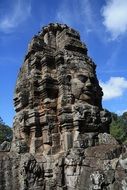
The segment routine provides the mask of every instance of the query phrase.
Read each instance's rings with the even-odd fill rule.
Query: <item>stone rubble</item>
[[[57,23],[55,24],[52,23],[42,28],[41,32],[34,36],[28,47],[28,52],[19,73],[16,85],[14,99],[14,103],[16,114],[14,118],[13,131],[13,139],[10,152],[0,152],[0,190],[90,190],[127,190],[127,157],[126,148],[121,146],[109,133],[109,125],[111,121],[111,116],[109,112],[102,108],[102,99],[103,93],[98,81],[96,74],[96,65],[88,55],[86,45],[81,42],[79,33],[66,25]]]

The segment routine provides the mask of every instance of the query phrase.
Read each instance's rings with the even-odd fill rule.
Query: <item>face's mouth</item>
[[[90,96],[94,95],[93,94],[91,91],[86,89],[86,90],[83,91],[83,94]]]

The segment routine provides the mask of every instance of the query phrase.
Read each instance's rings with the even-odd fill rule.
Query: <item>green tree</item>
[[[110,132],[116,139],[117,140],[122,143],[126,141],[127,139],[127,112],[126,112],[124,113],[122,114],[124,115],[118,116],[118,115],[114,113],[110,114],[112,115],[112,121],[110,127]]]
[[[1,117],[0,118],[0,144],[5,141],[11,141],[12,139],[12,130],[9,126],[4,123]]]

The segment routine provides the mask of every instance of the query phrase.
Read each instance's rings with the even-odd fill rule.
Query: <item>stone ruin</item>
[[[103,93],[96,76],[96,66],[92,60],[87,54],[87,48],[85,44],[81,42],[79,33],[66,25],[56,23],[43,27],[42,31],[37,34],[39,35],[34,36],[28,47],[28,52],[25,57],[23,65],[20,70],[15,88],[14,103],[16,114],[14,118],[13,131],[13,140],[12,142],[10,152],[0,151],[0,190],[90,190],[127,190],[127,177],[126,173],[127,165],[127,157],[126,148],[121,146],[109,133],[109,127],[111,120],[110,112],[102,108],[102,99]]]

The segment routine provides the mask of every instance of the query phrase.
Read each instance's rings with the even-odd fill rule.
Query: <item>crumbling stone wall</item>
[[[87,54],[87,49],[85,44],[81,42],[79,33],[66,25],[58,24],[50,24],[44,28],[35,36],[34,36],[28,47],[28,52],[25,57],[23,65],[20,70],[17,81],[15,91],[14,102],[16,113],[13,126],[13,139],[10,152],[5,156],[1,156],[1,175],[6,176],[12,175],[15,180],[12,185],[11,178],[7,177],[0,181],[1,190],[17,189],[24,190],[43,190],[95,190],[117,190],[127,189],[126,174],[126,150],[118,144],[114,138],[109,135],[109,125],[111,121],[110,113],[106,110],[102,108],[102,99],[103,93],[96,76],[96,66],[92,60]]]

